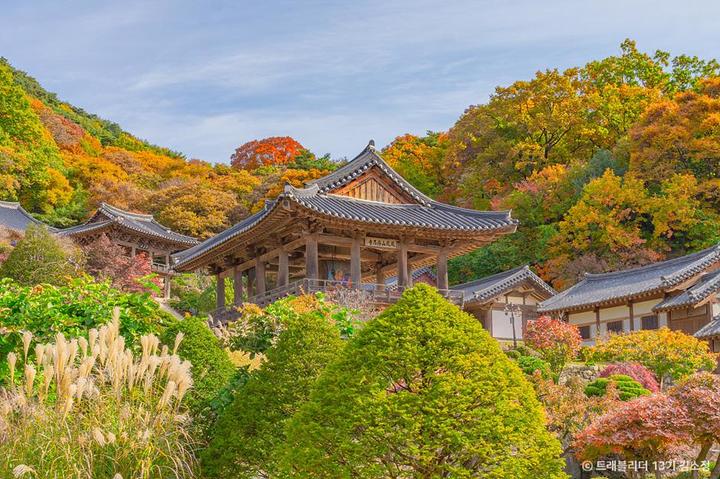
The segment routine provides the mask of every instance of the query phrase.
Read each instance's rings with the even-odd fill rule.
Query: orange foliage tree
[[[300,143],[290,137],[270,137],[259,140],[253,140],[246,143],[237,148],[230,158],[232,166],[239,169],[253,170],[261,166],[280,165],[291,163],[300,152],[305,149]]]

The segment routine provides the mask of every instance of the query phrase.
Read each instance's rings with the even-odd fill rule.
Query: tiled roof
[[[461,232],[514,231],[519,221],[512,218],[509,211],[479,211],[447,205],[432,200],[415,189],[382,161],[370,144],[361,154],[345,166],[325,177],[312,182],[305,188],[296,188],[286,184],[284,191],[277,199],[267,202],[264,209],[194,247],[176,254],[173,258],[175,265],[179,266],[246,232],[258,224],[280,204],[287,200],[316,213],[338,219],[383,225],[399,226]],[[326,192],[364,173],[370,163],[380,165],[389,176],[420,202],[412,204],[392,204],[358,199]]]
[[[696,332],[694,336],[698,338],[705,338],[715,336],[720,336],[720,315],[714,317],[711,321]]]
[[[34,224],[38,225],[45,224],[31,216],[28,212],[24,210],[20,204],[15,202],[0,201],[0,226],[19,231],[25,231],[28,225]],[[49,231],[53,231],[56,229],[48,226]]]
[[[430,276],[433,280],[436,280],[436,274],[431,266],[426,266],[413,270],[411,274],[413,281],[417,280],[426,274]],[[398,280],[397,276],[391,276],[385,280],[385,286],[393,286],[397,285]]]
[[[585,278],[577,284],[540,304],[538,310],[542,312],[549,312],[583,308],[641,296],[662,291],[670,287],[675,286],[707,269],[711,265],[720,261],[720,244],[699,252],[637,268],[609,273],[597,274],[587,274]]]
[[[337,218],[380,224],[447,230],[475,230],[480,231],[514,227],[518,224],[507,211],[479,211],[456,207],[435,202],[426,205],[418,204],[391,204],[365,200],[331,194],[322,194],[316,185],[303,189],[298,189],[288,185],[283,196],[291,199],[303,206],[316,212]]]
[[[683,307],[690,307],[704,300],[712,294],[720,291],[720,269],[703,275],[694,285],[678,294],[667,298],[653,308],[656,311],[668,310]]]
[[[309,182],[307,186],[317,186],[321,193],[327,193],[344,185],[352,181],[363,174],[372,167],[378,167],[389,178],[404,191],[416,200],[422,204],[429,204],[434,201],[419,191],[388,165],[376,151],[374,141],[372,139],[361,153],[348,163],[322,178]]]
[[[548,297],[555,295],[556,291],[532,271],[527,264],[517,268],[479,279],[474,281],[453,286],[451,289],[463,291],[465,298],[465,302],[477,302],[484,303],[510,291],[519,285],[525,282],[529,282],[535,286]]]
[[[60,235],[72,236],[103,228],[112,225],[118,225],[122,227],[130,229],[139,233],[157,237],[173,242],[186,245],[195,245],[199,242],[194,238],[175,232],[159,223],[150,215],[129,212],[112,206],[105,203],[102,203],[93,217],[84,224],[64,229],[60,231]]]

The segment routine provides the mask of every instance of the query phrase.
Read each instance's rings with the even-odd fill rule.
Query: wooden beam
[[[351,247],[353,242],[353,238],[345,236],[326,234],[317,234],[318,241],[322,244]],[[407,248],[409,252],[429,253],[436,254],[443,249],[441,246],[425,245],[413,243],[407,243]]]
[[[257,259],[267,262],[269,259],[278,257],[281,251],[291,252],[303,245],[306,241],[304,237],[301,237],[282,246],[274,249],[237,265],[242,270],[246,270],[254,267]]]
[[[634,305],[632,301],[628,302],[629,315],[630,327],[630,331],[634,331],[635,329],[634,316]]]

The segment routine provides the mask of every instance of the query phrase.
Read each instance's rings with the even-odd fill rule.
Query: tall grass
[[[190,419],[179,406],[192,383],[189,362],[183,361],[152,335],[142,336],[139,357],[126,347],[124,338],[119,334],[119,311],[114,309],[112,322],[96,330],[90,330],[88,337],[68,340],[58,333],[53,344],[36,344],[31,352],[32,335],[24,334],[22,356],[9,355],[10,385],[0,389],[0,477],[33,478],[118,478],[194,478],[197,470],[193,452],[194,443],[187,432]],[[175,351],[183,337],[177,337]]]

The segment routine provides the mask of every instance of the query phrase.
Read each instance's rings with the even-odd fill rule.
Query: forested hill
[[[573,283],[583,271],[598,272],[645,263],[709,246],[720,240],[720,68],[716,61],[658,51],[651,55],[637,50],[633,42],[625,41],[619,54],[564,71],[551,69],[537,73],[533,78],[498,87],[487,103],[470,106],[447,132],[430,132],[424,137],[401,135],[383,151],[386,159],[421,190],[443,201],[478,208],[511,209],[522,224],[517,233],[452,263],[451,278],[455,283],[530,262],[542,276],[561,288]],[[0,199],[15,200],[46,221],[63,226],[81,221],[100,201],[155,214],[162,223],[188,234],[207,238],[260,207],[264,200],[278,194],[286,181],[297,185],[322,175],[338,165],[327,156],[317,157],[290,137],[276,137],[244,143],[232,155],[232,165],[212,165],[142,141],[109,122],[59,100],[27,75],[0,61]]]

